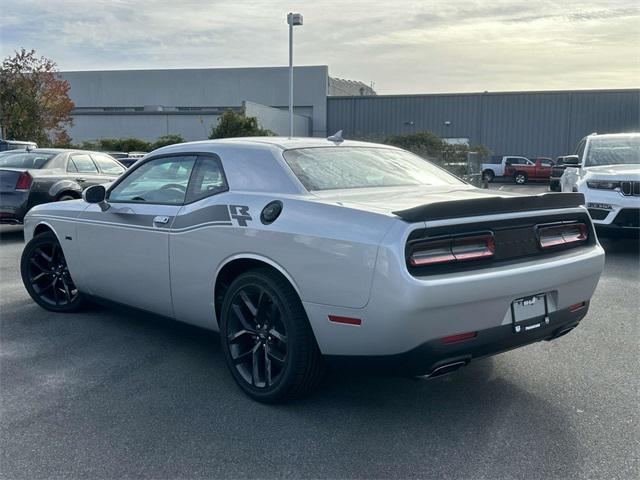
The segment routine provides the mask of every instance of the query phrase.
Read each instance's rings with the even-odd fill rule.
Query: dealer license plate
[[[546,294],[537,294],[531,296],[520,298],[513,301],[511,307],[514,331],[518,333],[524,332],[539,328],[544,325],[549,323],[547,296]]]

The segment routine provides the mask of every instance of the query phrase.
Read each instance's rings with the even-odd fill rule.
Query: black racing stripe
[[[227,205],[212,205],[192,212],[187,214],[177,216],[172,226],[173,229],[179,229],[186,228],[213,222],[230,222],[231,220]]]

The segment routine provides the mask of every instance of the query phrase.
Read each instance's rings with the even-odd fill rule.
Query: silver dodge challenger
[[[339,139],[290,139],[273,137],[195,142],[165,147],[149,154],[108,187],[97,185],[85,190],[82,199],[36,206],[26,214],[21,272],[25,287],[37,305],[54,312],[75,312],[87,301],[104,299],[219,332],[228,369],[242,390],[258,401],[273,402],[304,394],[317,385],[326,367],[387,374],[433,377],[450,372],[476,359],[542,340],[554,340],[576,327],[586,314],[605,260],[581,193],[551,193],[531,196],[477,189],[422,158],[395,147]]]

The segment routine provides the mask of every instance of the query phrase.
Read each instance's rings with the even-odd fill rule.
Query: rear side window
[[[197,162],[191,177],[185,202],[189,203],[228,190],[228,186],[223,172],[220,160],[214,157],[204,156],[198,158]]]
[[[91,156],[98,165],[101,171],[106,174],[119,175],[123,173],[126,170],[112,158],[106,155],[96,154],[92,154]]]
[[[33,152],[31,153],[5,153],[0,158],[0,167],[2,167],[36,169],[42,168],[49,160],[55,156],[55,154],[46,154]]]
[[[97,168],[89,155],[85,154],[75,154],[71,156],[69,163],[73,165],[68,167],[68,170],[80,173],[98,173]]]

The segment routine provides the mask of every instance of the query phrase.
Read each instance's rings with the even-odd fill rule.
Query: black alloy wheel
[[[82,306],[84,299],[76,287],[69,272],[64,254],[55,234],[51,232],[46,232],[35,237],[26,245],[21,258],[21,273],[23,282],[28,292],[34,301],[47,310],[62,312],[73,312]]]
[[[268,269],[256,269],[241,275],[231,284],[224,298],[221,319],[221,340],[227,364],[235,380],[247,394],[258,401],[273,402],[301,395],[317,385],[323,371],[321,357],[302,305],[296,293],[288,282],[279,274]]]
[[[232,300],[227,327],[227,339],[233,364],[245,381],[258,388],[268,387],[276,383],[284,368],[287,356],[287,342],[286,329],[282,321],[282,311],[274,299],[267,290],[258,285],[247,285],[236,293]]]

